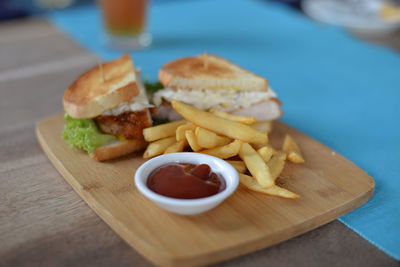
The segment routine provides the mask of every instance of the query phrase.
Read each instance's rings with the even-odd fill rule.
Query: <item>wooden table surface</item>
[[[44,21],[37,18],[0,23],[0,243],[0,266],[151,266],[151,264],[130,247],[103,222],[70,187],[48,160],[39,146],[34,133],[34,128],[37,120],[62,111],[62,95],[66,87],[83,71],[96,64],[96,57],[83,49]],[[399,266],[399,263],[379,250],[338,221],[334,222],[275,246],[219,264],[218,266],[390,266]],[[400,51],[400,31],[390,36],[370,38],[374,42],[384,44]],[[50,184],[52,189],[43,191]]]

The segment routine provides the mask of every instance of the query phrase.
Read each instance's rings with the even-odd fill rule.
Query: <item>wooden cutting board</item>
[[[330,149],[301,133],[279,122],[275,122],[273,131],[270,135],[271,143],[274,147],[281,147],[284,135],[288,133],[293,137],[302,149],[306,162],[302,164],[287,163],[280,179],[284,187],[301,195],[300,199],[291,200],[274,197],[250,191],[240,186],[232,196],[216,208],[203,214],[192,216],[181,216],[164,211],[141,195],[135,187],[133,179],[135,171],[144,161],[139,153],[117,160],[101,163],[95,161],[82,151],[69,148],[60,136],[64,125],[63,116],[60,114],[38,122],[36,130],[38,139],[43,149],[56,168],[76,191],[101,218],[129,244],[154,264],[165,266],[193,266],[209,264],[231,258],[273,245],[318,227],[360,206],[372,196],[374,187],[374,180],[358,167]]]

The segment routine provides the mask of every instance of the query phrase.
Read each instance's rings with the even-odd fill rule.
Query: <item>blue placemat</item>
[[[400,259],[400,56],[391,50],[356,40],[340,29],[315,23],[297,13],[279,5],[256,1],[236,0],[205,0],[201,1],[180,1],[154,4],[151,9],[150,29],[155,39],[150,49],[132,53],[136,64],[142,67],[143,73],[153,80],[157,79],[157,71],[163,63],[184,56],[198,54],[205,51],[223,56],[260,75],[267,77],[283,103],[284,116],[283,121],[325,144],[343,155],[368,172],[377,181],[374,197],[362,207],[340,218],[342,222],[394,258]],[[108,50],[102,45],[100,15],[92,6],[49,14],[50,21],[81,45],[106,60],[121,56],[120,52]]]

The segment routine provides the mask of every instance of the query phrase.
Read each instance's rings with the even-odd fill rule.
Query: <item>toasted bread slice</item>
[[[139,94],[134,64],[129,55],[125,55],[116,60],[102,64],[91,69],[83,74],[71,85],[67,89],[63,97],[63,103],[65,111],[73,118],[92,118],[97,116],[106,110],[116,107],[122,102],[126,102]]]
[[[185,89],[200,90],[208,89],[215,90],[255,91],[268,91],[268,82],[266,79],[252,73],[220,57],[204,53],[196,57],[187,57],[176,60],[163,65],[159,72],[159,80],[165,87]]]
[[[114,141],[108,144],[99,147],[94,150],[93,154],[89,155],[93,158],[98,161],[103,161],[112,159],[116,158],[135,152],[142,150],[146,147],[147,143],[144,139],[134,139],[136,140],[124,141]]]

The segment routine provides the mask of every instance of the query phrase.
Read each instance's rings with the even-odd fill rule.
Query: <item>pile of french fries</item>
[[[241,184],[251,190],[270,195],[294,199],[300,196],[275,184],[282,171],[287,160],[296,163],[303,163],[304,159],[300,149],[290,136],[286,134],[281,151],[277,150],[268,145],[268,134],[272,129],[271,121],[257,122],[254,117],[234,115],[217,109],[211,109],[207,112],[178,101],[171,101],[173,109],[185,119],[144,129],[143,134],[145,139],[149,144],[143,155],[144,158],[150,158],[163,154],[186,151],[189,147],[192,151],[211,155],[226,160],[238,171]],[[242,160],[232,160],[238,157]]]

